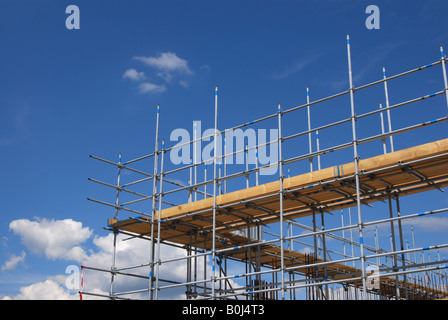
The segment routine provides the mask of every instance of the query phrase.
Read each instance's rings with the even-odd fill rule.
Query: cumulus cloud
[[[155,57],[150,57],[138,56],[134,57],[134,59],[142,62],[147,65],[166,72],[176,72],[188,74],[192,74],[192,72],[188,65],[188,61],[184,59],[178,57],[175,53],[169,52],[164,52]]]
[[[150,259],[149,241],[139,239],[133,239],[119,234],[117,237],[116,256],[116,267],[119,268],[147,264]],[[88,266],[94,266],[109,270],[111,265],[113,250],[113,233],[103,237],[95,237],[93,241],[98,250],[95,254],[91,254],[83,263]],[[186,278],[186,260],[171,261],[173,262],[161,263],[159,271],[159,279],[168,279],[172,281],[185,282]],[[106,294],[110,284],[110,274],[102,273],[100,279],[97,272],[86,270],[84,281],[86,291],[99,290]],[[118,275],[115,279],[115,288],[117,292],[126,292],[140,289],[148,287],[148,280]],[[186,257],[186,250],[164,244],[160,244],[160,260],[164,261],[181,257]],[[159,299],[185,299],[185,286],[181,286],[171,289],[160,290],[159,295]],[[212,272],[211,260],[209,256],[204,264],[204,258],[197,259],[197,275],[203,275],[205,271],[209,278]],[[127,270],[125,271],[135,274],[139,274],[144,276],[148,276],[148,267]],[[135,299],[148,299],[148,292],[129,295],[124,297]],[[239,287],[233,280],[229,280],[234,288]],[[159,285],[163,286],[167,284],[161,281]],[[158,256],[157,247],[154,255]]]
[[[139,72],[135,69],[129,69],[124,72],[123,77],[124,79],[128,79],[136,81],[138,81],[146,79],[144,72]]]
[[[2,265],[1,270],[4,272],[8,270],[14,270],[20,263],[24,263],[26,255],[26,254],[23,250],[20,256],[19,256],[12,254],[9,260],[8,260]]]
[[[63,287],[62,285],[51,279],[42,282],[38,282],[26,287],[22,287],[19,294],[13,297],[9,296],[4,297],[3,300],[61,300],[79,300],[79,294],[72,294]]]
[[[23,244],[34,254],[43,255],[52,260],[61,259],[78,261],[82,261],[86,257],[86,253],[79,245],[88,239],[92,235],[92,231],[87,227],[83,227],[81,222],[78,222],[71,219],[57,220],[49,220],[45,219],[33,221],[26,219],[19,219],[11,222],[9,226],[14,233],[20,236]]]
[[[144,72],[140,72],[133,68],[126,70],[123,75],[124,79],[140,82],[137,87],[139,93],[144,94],[162,93],[167,91],[168,87],[177,84],[182,87],[186,88],[191,84],[187,79],[194,74],[187,60],[179,57],[174,53],[169,51],[167,52],[163,52],[155,56],[137,56],[133,57],[133,60],[140,62],[146,67],[148,67],[148,78]],[[176,77],[177,81],[173,81]]]
[[[165,85],[159,85],[152,83],[148,82],[144,82],[139,85],[139,92],[142,93],[160,93],[166,91],[167,89]]]
[[[59,259],[71,263],[75,260],[76,265],[69,265],[75,269],[84,266],[110,270],[112,264],[114,251],[113,240],[114,235],[111,233],[105,236],[94,235],[92,231],[81,223],[71,219],[59,220],[36,219],[32,221],[27,219],[19,219],[11,222],[10,227],[13,232],[21,237],[22,242],[31,253],[41,255],[50,260]],[[67,287],[67,279],[72,276],[65,269],[66,274],[48,276],[46,280],[33,283],[22,287],[17,295],[8,295],[2,299],[17,299],[21,300],[30,299],[61,299],[65,300],[74,299],[79,299],[80,282],[77,288]],[[148,275],[148,268],[147,264],[150,258],[149,242],[118,234],[116,244],[116,267],[120,268],[132,266],[146,265],[146,267],[132,269],[125,271],[147,277]],[[108,296],[110,287],[110,273],[85,269],[83,281],[83,291]],[[160,278],[184,282],[186,274],[185,260],[178,260],[160,265]],[[148,287],[148,279],[117,275],[114,282],[115,292],[127,292]],[[161,261],[186,256],[185,250],[167,245],[161,243],[160,257]],[[185,287],[181,286],[173,289],[161,290],[159,299],[185,299]],[[209,277],[211,273],[210,256],[206,261],[198,259],[197,271],[200,276],[206,272]],[[4,264],[4,268],[11,268],[25,259],[26,255],[24,251],[21,255],[12,257],[9,262]],[[136,294],[128,295],[122,297],[136,299],[149,299],[148,291]],[[98,297],[84,294],[82,299],[98,299]],[[89,246],[90,250],[84,250],[82,246]],[[231,281],[234,287],[239,286]],[[161,286],[166,285],[162,281]],[[156,248],[156,258],[158,253]]]

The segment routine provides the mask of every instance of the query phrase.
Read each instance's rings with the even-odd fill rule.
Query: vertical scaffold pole
[[[161,261],[160,257],[161,247],[160,249],[161,243],[160,235],[161,231],[161,222],[162,218],[161,214],[162,210],[163,185],[164,167],[164,161],[165,145],[164,140],[162,140],[161,157],[160,183],[159,201],[159,205],[157,221],[157,244],[156,267],[156,277],[155,279],[156,283],[155,288],[156,286],[156,300],[158,300],[159,282],[159,272]]]
[[[390,232],[391,246],[391,251],[396,252],[395,228],[394,226],[393,217],[392,203],[391,196],[390,192],[389,191],[388,198],[389,206],[390,222],[391,234]],[[395,277],[396,289],[396,299],[400,299],[399,277],[399,276],[400,275],[396,275]],[[397,257],[395,253],[392,258],[393,264],[393,272],[397,272],[398,271],[397,266]]]
[[[442,67],[443,71],[444,83],[445,89],[445,94],[447,105],[447,109],[448,107],[448,85],[447,74],[445,64],[446,66],[444,51],[442,46],[440,46],[441,62]]]
[[[379,252],[379,241],[378,228],[376,225],[374,230],[375,246],[375,253],[378,254]],[[380,268],[380,257],[378,257],[376,258],[377,264],[378,271]]]
[[[312,212],[313,233],[313,239],[314,251],[313,260],[312,264],[316,262],[318,257],[318,235],[315,233],[319,230],[317,230],[316,217],[316,211],[314,206],[311,206]],[[313,292],[313,299],[319,299],[321,286],[312,288]],[[314,269],[314,273],[312,273],[315,278],[319,278],[319,268],[316,266]],[[314,283],[317,280],[313,280]],[[314,298],[314,294],[315,292],[315,296]]]
[[[197,286],[196,281],[197,283],[198,262],[198,258],[197,256],[198,252],[197,239],[197,233],[196,230],[193,234],[194,238],[194,275],[193,279],[194,281],[193,292],[193,296],[195,297],[197,293]]]
[[[115,214],[114,219],[118,221],[119,201],[120,184],[120,180],[122,165],[122,155],[120,152],[119,155],[118,167],[117,182],[116,197],[115,210]]]
[[[343,229],[342,230],[342,238],[344,239],[343,244],[343,256],[345,260],[347,258],[346,251],[346,243],[345,236],[344,221],[344,217],[343,210],[341,210],[341,224]],[[345,264],[347,264],[346,261]]]
[[[320,151],[320,147],[319,132],[320,131],[316,130],[316,144],[317,150],[315,151],[319,152]],[[319,153],[317,157],[318,161],[318,170],[322,169],[321,168],[320,154]]]
[[[411,234],[412,238],[413,248],[414,249],[416,248],[415,243],[414,228],[414,227],[415,226],[411,225]],[[414,253],[414,264],[417,264],[417,254],[415,250]]]
[[[249,161],[248,150],[248,146],[246,143],[245,150],[245,154],[246,170],[246,188],[249,188],[250,185],[249,180]]]
[[[193,140],[197,142],[194,142],[193,145],[193,152],[194,172],[194,179],[193,186],[194,184],[196,187],[197,182],[197,170],[198,164],[200,161],[198,155],[198,143],[200,143],[196,141],[198,138],[198,132],[197,123],[195,120],[193,123]],[[196,188],[195,186],[194,201],[197,201],[197,186]]]
[[[221,170],[222,166],[221,162],[219,162],[218,167],[219,168],[218,173],[218,185],[219,195],[222,195],[222,181],[220,180],[222,176],[222,174]]]
[[[323,231],[322,235],[322,243],[323,261],[327,261],[327,260],[326,253],[327,255],[326,240],[325,234]],[[322,210],[320,210],[321,218],[321,230],[324,231],[325,230],[324,215],[324,211]],[[328,285],[325,285],[325,295],[324,299],[329,300],[329,290]],[[327,267],[325,264],[324,269],[324,279],[327,279]]]
[[[351,253],[352,258],[354,258],[354,249],[353,234],[353,230],[354,229],[350,228],[350,237],[351,251],[352,255]],[[351,209],[349,206],[348,210],[349,214],[349,225],[352,225]],[[352,264],[354,268],[355,266],[355,262],[353,259]]]
[[[110,294],[110,298],[113,299],[114,291],[115,270],[116,266],[116,249],[117,233],[116,229],[113,229],[114,238],[113,241],[113,253],[112,262],[111,273]],[[122,165],[122,155],[120,152],[119,154],[118,168],[117,181],[116,195],[115,210],[115,214],[114,219],[118,221],[119,202],[120,182],[121,173]]]
[[[399,236],[400,240],[400,245],[401,251],[404,251],[403,235],[402,228],[402,223],[400,218],[398,221]],[[408,300],[409,298],[408,294],[407,279],[407,275],[405,274],[404,273],[403,277],[405,293],[405,299]],[[395,198],[396,201],[397,217],[400,217],[401,215],[399,197],[398,193]],[[405,256],[402,252],[401,254],[402,268],[403,271],[406,271],[406,267]]]
[[[215,282],[216,272],[215,274],[216,264],[215,240],[216,234],[216,199],[217,177],[217,162],[218,154],[217,149],[218,145],[217,141],[218,137],[218,85],[215,88],[215,111],[214,134],[214,159],[213,164],[214,168],[213,189],[213,226],[212,231],[213,229],[212,242],[212,280],[211,284],[212,288],[212,299],[214,300],[216,299],[215,286]]]
[[[83,296],[82,295],[83,291],[83,287],[84,271],[85,269],[83,265],[81,267],[81,271],[80,286],[79,297],[80,295],[80,300],[83,300]]]
[[[157,190],[158,168],[158,151],[159,129],[160,105],[157,105],[156,128],[155,148],[154,155],[154,162],[153,185],[152,204],[151,225],[151,229],[150,252],[150,263],[149,284],[149,288],[150,300],[153,300],[153,286],[154,264],[154,251],[155,247],[154,236],[154,219],[156,211],[157,199]]]
[[[255,148],[255,162],[256,174],[255,172],[256,180],[255,185],[258,186],[259,184],[259,171],[257,170],[258,168],[258,148]]]
[[[205,182],[204,187],[204,199],[208,198],[207,197],[207,183],[206,185],[207,177],[207,164],[208,163],[204,162],[204,184]]]
[[[356,194],[357,205],[358,215],[358,226],[360,242],[360,248],[362,276],[362,281],[363,291],[362,296],[365,301],[366,297],[366,289],[365,266],[365,260],[363,240],[363,227],[361,211],[360,194],[359,171],[358,167],[359,163],[359,158],[357,148],[356,121],[356,117],[354,107],[354,89],[352,75],[351,57],[350,46],[350,39],[347,33],[347,45],[348,61],[350,94],[351,112],[352,131],[353,137],[354,160],[355,168]]]
[[[390,111],[389,106],[390,108],[389,101],[388,88],[387,81],[384,81],[385,96],[387,113],[388,120],[388,124],[389,134],[392,130],[391,119]],[[391,134],[389,137],[390,142],[391,152],[394,152],[393,136]],[[386,71],[384,66],[383,69],[383,79],[386,79]]]
[[[278,104],[278,129],[279,131],[278,136],[279,164],[278,162],[279,170],[279,177],[280,191],[279,189],[280,195],[279,199],[280,211],[280,234],[281,242],[280,240],[281,250],[281,299],[284,300],[286,291],[284,279],[284,239],[283,212],[283,167],[282,144],[283,139],[282,134],[282,129],[281,122],[282,113],[280,104]]]
[[[114,229],[113,248],[113,258],[111,270],[111,275],[110,294],[109,292],[110,299],[115,299],[113,298],[114,292],[114,280],[116,264],[116,245],[117,237],[117,233]]]
[[[307,109],[308,127],[308,131],[309,131],[308,135],[309,145],[309,152],[311,155],[312,151],[312,142],[311,125],[310,106],[309,107],[310,99],[310,95],[309,88],[307,85],[307,105],[308,103]],[[310,171],[313,171],[313,158],[311,158],[309,159],[310,163]]]
[[[227,151],[226,138],[225,135],[223,139],[224,149],[223,172],[223,176],[226,177],[227,175],[226,167],[227,163],[227,155],[226,157]],[[224,182],[224,193],[227,193],[227,187],[226,189],[227,183],[226,185],[227,179],[224,179],[223,184]]]
[[[383,112],[380,112],[381,128],[381,133],[383,134],[385,133],[384,122],[383,116]],[[381,139],[383,144],[383,153],[386,154],[387,152],[386,139],[385,137]],[[379,107],[381,109],[382,109],[382,105],[380,102]]]
[[[188,192],[188,203],[192,202],[192,190],[191,186],[193,185],[193,167],[190,167],[189,172],[190,174],[188,182],[188,187],[189,185]],[[193,161],[191,157],[190,160],[190,164],[193,164]]]

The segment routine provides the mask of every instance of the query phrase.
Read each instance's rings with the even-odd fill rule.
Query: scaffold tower
[[[81,289],[80,295],[119,299],[144,298],[154,300],[163,299],[170,290],[182,290],[184,299],[205,300],[295,300],[400,299],[413,300],[446,298],[448,294],[447,261],[440,253],[448,244],[443,242],[420,246],[414,240],[414,229],[409,240],[403,229],[424,216],[446,214],[448,208],[435,208],[427,201],[425,211],[414,212],[402,209],[405,198],[430,192],[446,199],[444,188],[448,186],[448,89],[446,69],[447,59],[441,46],[439,60],[388,77],[383,67],[381,79],[359,86],[353,84],[350,39],[347,34],[347,58],[349,89],[317,100],[311,100],[310,87],[304,89],[304,103],[287,109],[279,103],[272,114],[223,130],[219,129],[218,86],[214,93],[214,126],[211,134],[203,135],[194,128],[193,139],[169,147],[159,136],[159,127],[163,120],[163,106],[157,106],[154,152],[124,162],[121,153],[117,162],[91,156],[117,170],[116,184],[88,178],[93,182],[116,191],[116,198],[110,201],[87,198],[91,201],[110,207],[114,214],[108,218],[106,228],[113,233],[113,259],[110,269],[82,265],[85,274],[84,283],[97,272],[110,274],[110,292],[106,294]],[[440,86],[437,90],[408,98],[392,104],[389,99],[389,84],[438,69],[429,76]],[[147,243],[149,260],[137,265],[125,266],[117,260],[116,249],[119,235]],[[411,112],[421,113],[420,121],[399,127],[392,120],[392,111]],[[131,291],[118,291],[116,285],[117,278],[139,278],[144,287]],[[174,164],[169,161],[173,152],[177,154],[184,148],[190,148],[193,156],[188,164]],[[271,130],[270,140],[261,138],[255,143],[248,143],[250,130]],[[410,136],[402,145],[394,141],[395,137],[426,131],[430,132],[427,142]],[[168,278],[170,268],[180,268],[184,273],[183,280]],[[340,120],[325,110],[333,103],[343,110]],[[211,156],[206,159],[196,157],[204,142],[210,148]],[[233,143],[237,132],[245,137],[244,144]],[[265,162],[268,150],[277,156],[275,161]],[[332,140],[332,129],[342,133]],[[312,121],[311,113],[318,114],[319,121]],[[425,111],[418,109],[424,103]],[[170,249],[173,254],[163,255]]]

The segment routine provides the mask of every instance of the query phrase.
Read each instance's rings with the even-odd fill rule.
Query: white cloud
[[[35,221],[31,221],[27,219],[19,219],[11,222],[9,226],[12,231],[20,236],[23,243],[31,252],[40,255],[44,254],[48,258],[52,260],[61,259],[79,261],[83,260],[86,255],[85,251],[79,245],[86,240],[92,235],[92,231],[87,227],[83,228],[81,222],[77,222],[71,219],[59,220],[50,220],[44,219]]]
[[[124,79],[128,79],[136,81],[140,81],[146,79],[144,72],[139,72],[135,69],[129,69],[124,72],[123,77]]]
[[[25,219],[11,221],[10,227],[15,233],[21,236],[23,244],[33,253],[43,255],[49,260],[59,259],[78,262],[77,267],[84,266],[110,270],[113,257],[113,233],[104,236],[92,235],[92,231],[81,223],[70,219],[58,220],[37,219],[33,221]],[[64,269],[60,275],[49,276],[45,281],[40,281],[22,287],[17,295],[5,295],[3,299],[50,299],[54,300],[59,299],[67,300],[72,299],[79,299],[78,288],[66,288],[66,281],[71,274],[62,274],[67,271]],[[149,241],[131,238],[118,234],[116,244],[116,267],[120,268],[147,264],[150,259]],[[110,287],[110,273],[85,269],[83,281],[83,291],[93,293],[108,295]],[[184,282],[186,275],[186,260],[181,260],[162,264],[160,268],[160,278]],[[117,275],[115,279],[115,292],[124,292],[148,288],[148,280],[139,278]],[[186,250],[162,244],[160,252],[160,260],[164,260],[186,256]],[[175,289],[161,290],[159,298],[164,299],[185,299],[185,287],[181,286]],[[203,258],[198,259],[197,274],[202,276],[205,267],[208,277],[211,273],[210,258],[208,256],[206,265]],[[148,266],[145,267],[127,270],[126,272],[148,276]],[[127,298],[142,299],[148,299],[148,291],[138,294],[128,295]],[[94,247],[87,251],[82,248],[81,244],[90,238]],[[10,266],[25,259],[26,255],[24,251],[21,256],[10,260]],[[98,297],[83,294],[83,299],[98,299]],[[231,281],[234,287],[239,286]],[[160,282],[162,286],[167,284]],[[91,244],[86,242],[85,246]]]
[[[160,93],[166,91],[167,89],[165,85],[159,85],[152,83],[148,82],[144,82],[139,85],[139,92],[142,93]]]
[[[169,85],[178,84],[185,88],[191,84],[185,78],[193,75],[194,73],[190,68],[187,60],[179,57],[174,53],[169,51],[161,53],[156,56],[134,56],[133,59],[142,63],[146,66],[151,68],[148,72],[149,77],[146,77],[145,73],[137,71],[136,69],[127,69],[123,75],[123,78],[130,79],[134,81],[141,81],[138,86],[138,92],[143,94],[148,93],[161,93],[167,91]],[[160,84],[154,83],[154,81],[144,81],[148,79],[155,78],[159,79]],[[175,77],[179,79],[174,82],[173,80]]]
[[[159,72],[158,71],[157,76],[161,78],[167,83],[171,82],[171,81],[173,77],[174,76],[170,73],[166,72]]]
[[[20,263],[24,263],[26,255],[26,254],[23,250],[20,256],[15,255],[11,255],[10,259],[5,262],[1,268],[1,269],[3,272],[9,270],[14,270]]]
[[[116,256],[116,267],[120,268],[132,266],[137,266],[148,263],[150,259],[149,241],[136,238],[134,239],[119,234],[117,237]],[[103,237],[95,237],[93,241],[99,252],[90,255],[83,263],[85,266],[104,268],[102,269],[110,270],[112,260],[113,248],[113,233]],[[84,279],[85,292],[94,292],[93,290],[107,294],[110,284],[110,277],[109,273],[100,273],[86,269]],[[159,279],[168,279],[172,281],[185,282],[186,278],[186,260],[180,260],[160,264]],[[115,279],[115,286],[116,292],[126,292],[140,289],[148,287],[148,280],[125,276],[118,275]],[[164,261],[181,257],[186,257],[186,251],[182,249],[167,245],[161,243],[160,250],[160,260]],[[159,295],[159,299],[185,299],[185,286],[180,286],[173,289],[160,290]],[[207,262],[204,266],[204,258],[197,259],[197,268],[198,280],[204,273],[204,268],[209,278],[213,270],[210,264],[211,259],[207,256]],[[148,276],[149,267],[126,270],[126,272]],[[134,299],[148,299],[148,292],[125,296]],[[239,287],[234,281],[229,280],[234,288]],[[158,285],[163,286],[167,284],[161,281]],[[157,259],[157,245],[155,255]],[[86,295],[86,299],[91,298]]]
[[[178,57],[175,53],[169,52],[165,52],[160,54],[156,57],[150,57],[138,56],[133,58],[140,61],[149,66],[154,67],[160,70],[168,72],[178,72],[188,74],[192,74],[192,72],[188,65],[188,61],[184,59]]]
[[[72,294],[54,280],[49,279],[43,282],[38,282],[26,287],[22,287],[19,294],[13,297],[9,296],[4,297],[3,300],[61,300],[79,300],[79,294]]]

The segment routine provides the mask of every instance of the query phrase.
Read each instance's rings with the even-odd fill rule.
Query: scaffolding
[[[448,186],[448,141],[446,137],[448,114],[448,90],[445,54],[440,46],[440,60],[388,77],[384,67],[382,79],[357,87],[353,83],[350,42],[347,34],[347,49],[349,89],[318,100],[310,101],[310,88],[306,87],[306,103],[287,109],[278,104],[276,113],[223,130],[218,129],[218,87],[215,88],[214,128],[202,136],[198,121],[194,123],[193,138],[170,147],[159,143],[160,105],[157,109],[154,152],[128,161],[123,161],[120,153],[118,163],[95,156],[90,157],[115,167],[118,171],[116,184],[88,178],[94,182],[115,190],[117,194],[113,203],[95,199],[88,200],[113,208],[114,216],[108,220],[107,227],[113,234],[113,258],[111,270],[83,265],[81,269],[110,273],[110,293],[103,294],[81,290],[80,294],[120,299],[144,296],[152,300],[163,299],[162,292],[185,288],[184,299],[272,300],[277,299],[442,299],[448,296],[447,260],[440,253],[448,243],[438,243],[422,247],[416,245],[412,226],[412,245],[404,235],[404,224],[428,215],[444,215],[448,208],[430,208],[422,212],[401,212],[402,196],[438,191],[443,196],[443,188]],[[410,77],[440,64],[444,88],[393,104],[389,102],[388,84],[397,79]],[[148,242],[149,260],[133,266],[117,267],[116,247],[118,234]],[[430,106],[434,113],[425,108],[425,115],[437,114],[436,118],[392,129],[391,111],[409,108],[427,101],[436,101]],[[311,110],[333,101],[345,105],[347,96],[349,101],[348,115],[340,120],[311,126]],[[415,144],[411,138],[407,147],[396,151],[393,138],[398,135],[429,129],[438,140]],[[365,111],[366,101],[356,113],[355,98],[372,88],[386,102]],[[249,128],[257,128],[259,133],[273,128],[269,142],[264,136],[255,143],[239,143],[239,150],[233,151],[235,132],[242,133],[248,142],[251,138]],[[130,291],[118,292],[115,287],[116,277],[135,277],[144,280],[145,287]],[[164,270],[169,270],[174,263],[182,265],[185,275],[183,280],[164,278]],[[193,150],[189,163],[174,164],[166,159],[185,150]],[[301,126],[296,113],[306,111],[304,131],[296,132]],[[172,247],[180,254],[162,259],[162,251]],[[210,157],[202,159],[200,152],[203,141],[207,143]],[[123,170],[132,173],[138,179],[123,183]],[[331,138],[333,127],[337,129],[343,142]],[[272,156],[278,155],[274,161],[266,161],[268,148]],[[326,146],[322,148],[323,132],[328,132]],[[323,157],[332,165],[321,166]],[[152,166],[153,172],[149,173],[144,169]],[[390,250],[384,249],[385,243],[390,243]],[[134,216],[122,217],[125,212]],[[436,252],[436,260],[429,257]],[[132,273],[127,270],[145,270]],[[244,160],[233,164],[234,159]]]

